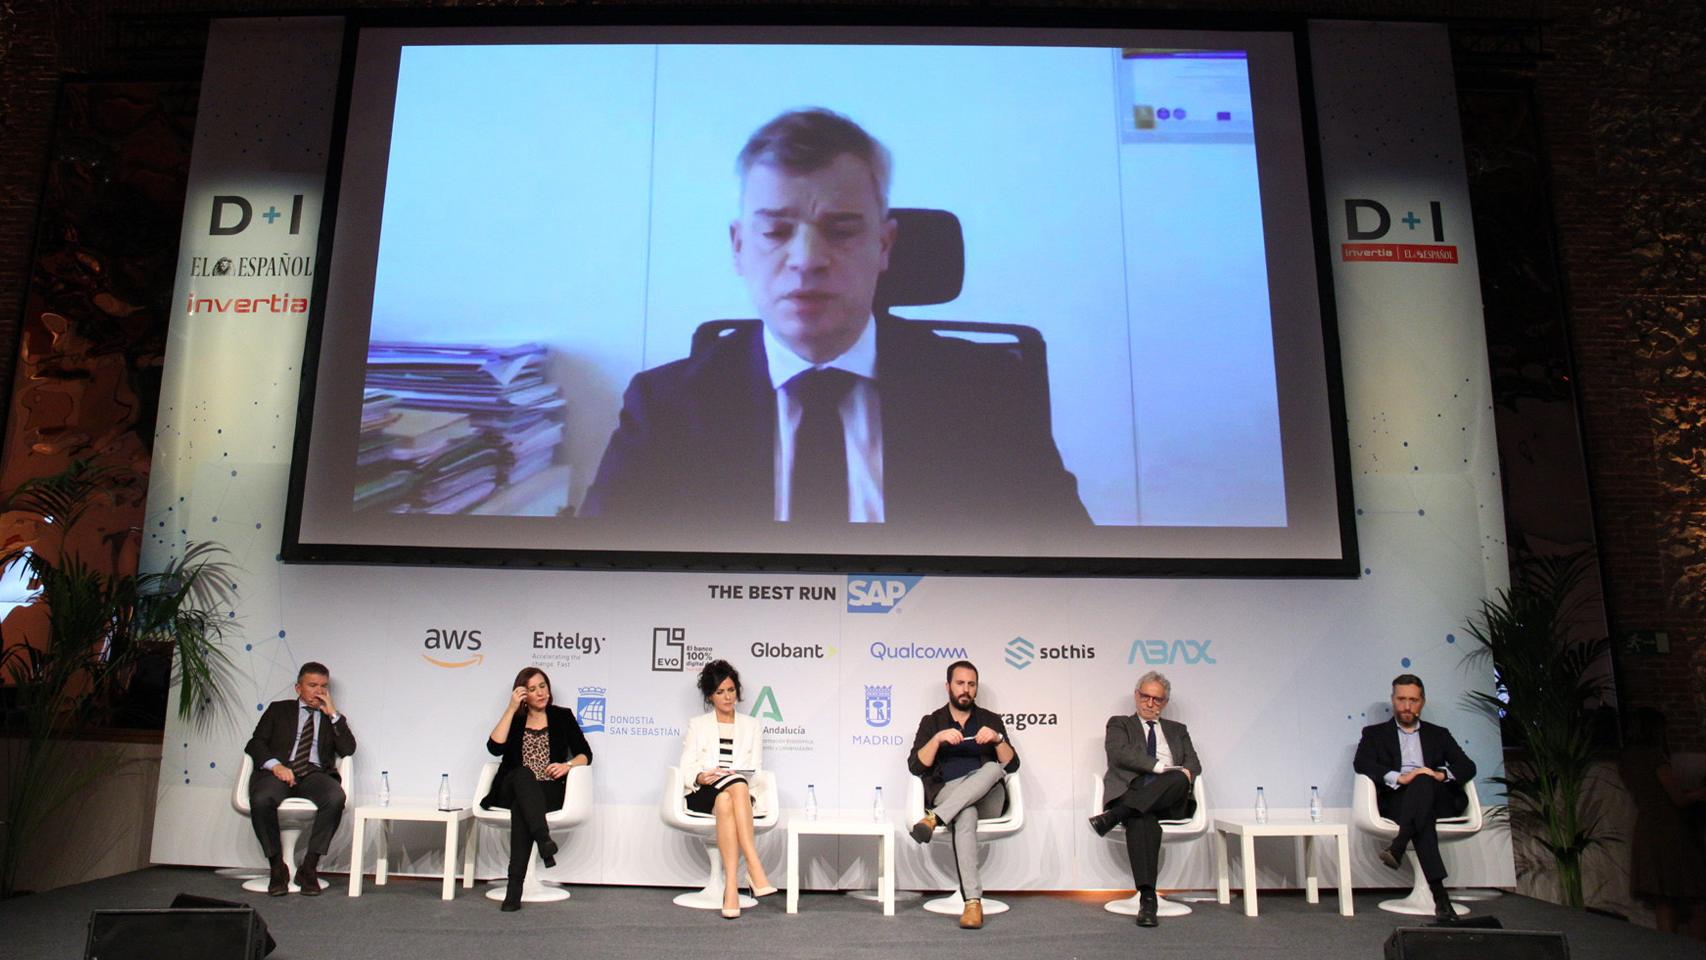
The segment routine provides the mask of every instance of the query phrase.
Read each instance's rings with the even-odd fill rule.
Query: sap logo
[[[1180,663],[1189,665],[1218,663],[1209,651],[1212,640],[1199,641],[1180,639],[1170,643],[1162,640],[1134,640],[1128,656],[1128,664],[1142,663],[1153,666]]]
[[[871,577],[849,577],[846,584],[847,598],[847,613],[886,613],[893,610],[916,586],[923,576],[892,576],[883,578]]]
[[[444,668],[458,668],[476,665],[483,661],[483,654],[473,653],[483,647],[481,631],[477,629],[459,630],[428,628],[423,644],[424,649],[434,651],[463,651],[474,655],[462,660],[439,659],[425,653],[421,656],[430,664]]]
[[[1360,198],[1348,198],[1344,201],[1347,239],[1353,241],[1368,241],[1384,237],[1392,227],[1393,219],[1387,207],[1378,201]],[[1441,201],[1429,201],[1429,208],[1433,242],[1445,242]],[[1424,221],[1410,209],[1397,221],[1413,232]],[[1368,229],[1364,229],[1364,212],[1372,216],[1373,222]]]
[[[212,236],[228,236],[241,233],[249,227],[255,215],[253,207],[248,199],[235,195],[215,195],[212,199],[208,234]],[[292,198],[288,222],[288,234],[295,235],[300,234],[305,195],[295,194]],[[286,215],[270,204],[259,216],[269,226],[275,225],[279,219]]]

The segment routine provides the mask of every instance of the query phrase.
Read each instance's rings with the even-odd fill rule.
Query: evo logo
[[[1141,663],[1151,666],[1182,664],[1190,665],[1203,664],[1217,664],[1216,660],[1209,652],[1211,640],[1201,641],[1183,639],[1170,642],[1162,640],[1133,640],[1128,657],[1128,664],[1135,665]]]
[[[846,588],[848,613],[887,613],[895,609],[923,578],[922,576],[897,576],[880,577],[847,577]]]

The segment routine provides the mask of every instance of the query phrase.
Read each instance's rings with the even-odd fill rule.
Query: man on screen
[[[590,517],[793,522],[820,525],[853,523],[1024,525],[1089,524],[1073,475],[1065,470],[1049,430],[1024,413],[1014,362],[874,310],[874,297],[898,233],[887,204],[891,165],[888,151],[853,121],[825,109],[785,112],[755,132],[739,155],[740,213],[729,229],[734,268],[744,281],[763,328],[724,336],[705,351],[636,375],[581,512]]]
[[[272,702],[262,714],[245,750],[255,763],[249,786],[252,826],[270,866],[268,895],[283,896],[289,891],[291,865],[283,860],[277,809],[285,798],[306,798],[317,806],[307,851],[296,874],[296,884],[304,896],[317,896],[321,891],[317,868],[339,826],[347,797],[337,769],[337,758],[354,754],[357,746],[346,717],[337,712],[329,691],[329,671],[323,664],[311,661],[300,666],[293,698]]]
[[[1374,781],[1380,815],[1397,823],[1400,831],[1389,847],[1381,850],[1378,858],[1391,869],[1400,868],[1408,845],[1414,843],[1416,855],[1434,900],[1436,920],[1450,922],[1457,919],[1443,883],[1447,873],[1440,854],[1436,826],[1438,818],[1460,816],[1468,804],[1463,784],[1473,778],[1477,769],[1446,728],[1419,720],[1426,697],[1420,677],[1403,673],[1392,681],[1391,700],[1393,720],[1364,727],[1353,761],[1354,771]]]

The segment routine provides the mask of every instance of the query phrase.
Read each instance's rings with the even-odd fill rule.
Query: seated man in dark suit
[[[346,798],[336,765],[339,757],[354,754],[357,745],[346,719],[337,712],[329,692],[329,670],[322,664],[310,661],[301,665],[295,686],[297,698],[272,702],[263,713],[245,749],[256,765],[249,784],[252,826],[270,864],[268,895],[283,896],[288,892],[290,876],[282,854],[278,816],[279,804],[287,798],[305,798],[317,806],[307,852],[295,876],[302,895],[317,896],[321,892],[316,869],[339,825]]]
[[[872,310],[879,277],[887,269],[897,230],[886,203],[891,163],[888,151],[854,122],[825,109],[785,112],[754,133],[739,156],[741,215],[729,226],[733,260],[764,326],[723,337],[708,350],[636,375],[627,390],[620,419],[580,511],[582,516],[656,521],[790,522],[798,524],[886,523],[916,527],[947,522],[1052,527],[1089,524],[1074,478],[1064,467],[1048,426],[1024,407],[1014,361]]]
[[[1393,680],[1391,698],[1393,720],[1364,727],[1353,761],[1354,771],[1375,781],[1379,813],[1399,825],[1399,833],[1388,848],[1380,851],[1380,860],[1393,870],[1400,867],[1408,845],[1412,842],[1434,900],[1436,919],[1449,922],[1457,919],[1442,883],[1447,875],[1439,850],[1436,826],[1438,818],[1460,816],[1468,805],[1463,783],[1474,778],[1477,769],[1446,728],[1420,721],[1426,695],[1420,677],[1403,673]]]
[[[1139,899],[1138,927],[1158,926],[1156,883],[1162,838],[1161,819],[1189,819],[1196,809],[1192,786],[1202,768],[1185,724],[1160,717],[1170,697],[1170,682],[1159,672],[1149,671],[1141,677],[1134,691],[1135,715],[1109,717],[1104,741],[1108,767],[1104,780],[1105,810],[1088,819],[1096,834],[1105,836],[1115,825],[1125,824],[1128,854]]]

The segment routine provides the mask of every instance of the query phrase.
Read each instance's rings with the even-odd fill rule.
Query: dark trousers
[[[525,877],[533,843],[545,843],[550,837],[545,815],[562,807],[566,788],[566,778],[540,782],[527,767],[516,767],[499,779],[483,806],[487,809],[508,808],[511,813],[511,838],[508,877],[518,882]]]
[[[1124,829],[1129,858],[1135,885],[1141,888],[1154,886],[1157,878],[1162,837],[1161,819],[1185,819],[1190,815],[1189,804],[1193,786],[1184,771],[1171,770],[1158,775],[1147,783],[1136,782],[1123,794],[1106,804],[1105,809],[1118,812]]]
[[[1466,795],[1459,785],[1438,782],[1427,776],[1419,776],[1394,791],[1379,785],[1378,805],[1382,816],[1397,823],[1400,832],[1391,845],[1394,852],[1401,857],[1408,844],[1413,843],[1425,878],[1431,884],[1438,884],[1448,875],[1440,855],[1436,824],[1438,818],[1459,816],[1467,805]]]
[[[279,831],[278,808],[284,799],[299,798],[313,802],[317,808],[309,838],[308,853],[315,856],[324,856],[340,823],[346,800],[345,792],[338,779],[325,771],[317,769],[297,779],[294,786],[287,786],[269,770],[257,769],[250,782],[251,824],[264,853],[270,861],[282,855]]]

